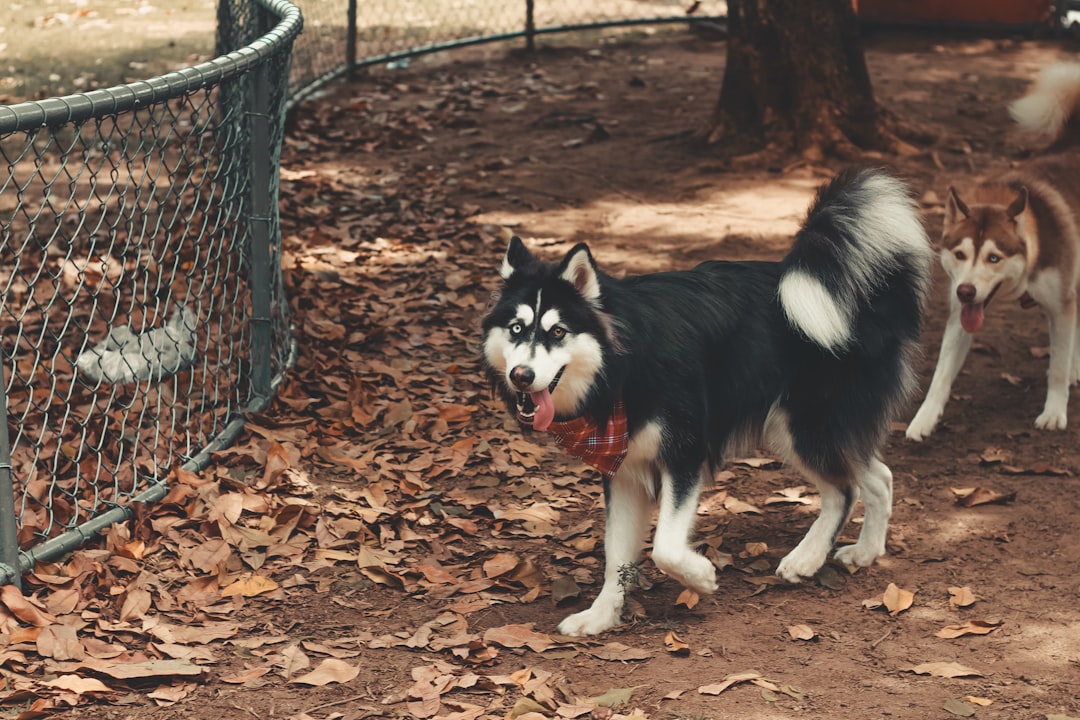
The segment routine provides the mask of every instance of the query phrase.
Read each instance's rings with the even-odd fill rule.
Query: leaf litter
[[[283,174],[284,277],[294,306],[302,358],[267,413],[252,418],[238,444],[215,454],[215,464],[200,474],[172,471],[169,496],[60,562],[40,564],[28,578],[24,594],[5,588],[0,596],[5,691],[33,701],[32,713],[119,701],[141,692],[161,705],[180,702],[212,677],[231,685],[256,687],[268,677],[307,689],[349,684],[356,676],[360,654],[378,664],[380,650],[400,649],[415,661],[410,677],[385,693],[386,707],[424,717],[583,717],[600,708],[618,708],[609,719],[644,713],[630,704],[645,686],[597,688],[587,697],[569,689],[567,677],[539,665],[559,652],[580,653],[618,665],[658,656],[682,661],[686,640],[671,631],[663,648],[636,648],[608,639],[567,639],[497,619],[505,606],[588,597],[602,573],[595,508],[602,503],[598,479],[536,437],[525,440],[491,399],[475,361],[476,321],[491,294],[492,261],[501,251],[495,232],[470,222],[475,210],[447,200],[451,182],[471,182],[465,167],[419,168],[379,178],[332,171],[289,170]],[[499,82],[481,80],[470,87],[447,80],[433,105],[388,114],[371,112],[371,99],[354,98],[346,110],[361,120],[343,130],[336,109],[300,117],[301,132],[289,140],[292,155],[337,155],[344,148],[367,156],[426,143],[439,123],[467,130],[473,107],[509,93]],[[352,630],[316,641],[294,637],[289,601],[317,594],[342,613],[360,613],[384,623],[378,633]],[[749,523],[816,503],[790,476],[755,498],[726,488],[703,500]],[[709,547],[714,564],[746,574],[759,595],[777,588],[768,561],[752,566],[746,558],[772,553],[767,543],[755,539],[743,558]],[[394,621],[394,608],[367,605],[372,589],[429,606],[431,619],[410,626]],[[1016,465],[1005,451],[988,452],[980,460],[1003,474],[1070,475],[1070,469],[1051,463]],[[773,698],[802,694],[753,672],[729,674],[710,690],[751,682]],[[778,472],[776,460],[755,456],[736,462],[740,474]],[[882,593],[881,605],[897,616],[914,596],[899,589]],[[528,78],[548,100],[577,90],[554,87],[539,73]],[[939,677],[970,677],[977,671],[925,665],[917,667]],[[684,594],[673,605],[683,618],[699,599]],[[980,505],[1014,498],[972,493]],[[508,675],[495,667],[502,659],[521,668]],[[631,612],[653,621],[632,597]],[[396,94],[388,84],[375,93]]]

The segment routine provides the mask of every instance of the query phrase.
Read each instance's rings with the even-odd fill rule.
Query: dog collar
[[[584,461],[610,479],[617,473],[628,452],[629,437],[624,406],[620,399],[616,404],[604,427],[600,428],[593,419],[582,417],[575,418],[565,421],[553,421],[548,429],[553,435],[557,443],[571,455]]]

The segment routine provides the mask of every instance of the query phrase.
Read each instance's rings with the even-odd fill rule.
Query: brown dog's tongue
[[[533,429],[540,431],[546,430],[554,420],[555,413],[550,391],[546,387],[543,391],[529,393],[536,408],[533,423]]]
[[[984,318],[984,307],[983,303],[970,303],[962,305],[961,316],[961,323],[964,330],[970,333],[976,332],[981,328]]]

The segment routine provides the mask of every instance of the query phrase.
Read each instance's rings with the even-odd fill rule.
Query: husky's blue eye
[[[997,264],[1001,260],[1000,256],[994,254],[990,254],[987,258],[988,262],[992,264]]]
[[[523,332],[524,328],[520,322],[515,322],[510,325],[509,330],[510,334],[515,337],[519,335]]]

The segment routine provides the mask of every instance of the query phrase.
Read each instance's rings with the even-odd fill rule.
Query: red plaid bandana
[[[593,420],[586,418],[575,418],[570,420],[552,422],[549,428],[555,439],[569,454],[582,460],[602,473],[610,479],[617,473],[627,454],[629,438],[625,410],[623,404],[619,400],[602,431]]]

